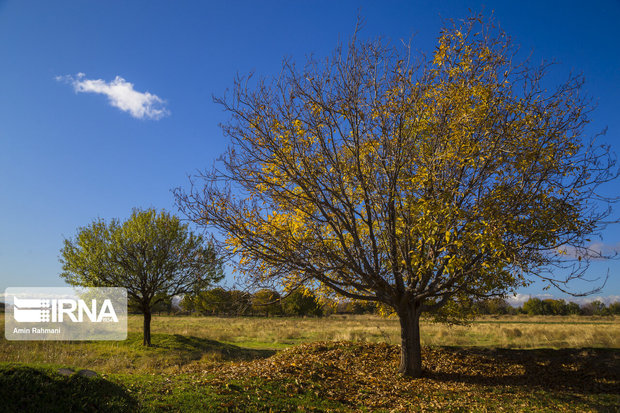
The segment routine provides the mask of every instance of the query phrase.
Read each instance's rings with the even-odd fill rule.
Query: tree
[[[281,304],[280,300],[281,298],[280,294],[276,291],[268,289],[262,289],[253,294],[252,299],[252,311],[258,313],[263,313],[265,316],[281,314],[282,310]]]
[[[209,289],[203,291],[199,291],[195,294],[186,296],[192,303],[191,307],[193,311],[198,311],[204,314],[209,314],[213,315],[227,313],[231,312],[232,308],[232,298],[230,292],[221,287]]]
[[[620,302],[613,302],[615,303],[611,303],[608,307],[608,310],[610,315],[620,315]]]
[[[250,309],[252,304],[252,295],[245,291],[236,290],[232,289],[230,293],[233,314],[239,315],[243,315],[247,314],[248,309]]]
[[[151,314],[154,313],[158,313],[165,312],[169,314],[172,310],[172,297],[170,296],[166,296],[161,299],[156,298],[157,303],[151,307]]]
[[[544,299],[543,302],[545,306],[545,313],[555,315],[565,315],[569,312],[566,304],[564,300],[560,299]]]
[[[373,303],[367,301],[359,300],[350,300],[341,304],[344,304],[343,308],[343,312],[347,313],[360,315],[363,314],[371,314],[376,312],[377,308]]]
[[[311,315],[316,316],[320,316],[323,314],[322,307],[312,291],[302,291],[301,289],[297,289],[287,296],[282,301],[282,308],[285,314],[289,315],[304,316]]]
[[[542,85],[548,66],[530,67],[527,62],[519,63],[516,49],[505,34],[489,22],[475,16],[441,31],[436,51],[430,58],[413,58],[408,47],[403,50],[375,41],[363,42],[354,37],[347,47],[338,47],[332,58],[320,62],[310,59],[302,69],[285,60],[281,74],[274,80],[237,79],[232,96],[215,99],[232,117],[222,128],[232,145],[213,168],[193,177],[190,191],[175,190],[178,207],[194,222],[221,231],[240,271],[258,283],[280,281],[288,291],[306,283],[323,296],[337,294],[351,299],[381,302],[400,317],[402,347],[399,372],[416,378],[422,374],[419,321],[421,313],[453,308],[467,300],[506,295],[538,275],[547,285],[567,290],[567,281],[580,277],[591,255],[587,238],[598,233],[611,213],[610,200],[600,196],[599,185],[618,176],[609,148],[583,139],[591,107],[581,94],[582,78],[573,76],[550,93]],[[569,266],[567,278],[554,276],[555,268]]]
[[[503,314],[509,314],[513,312],[512,308],[504,299],[500,297],[485,299],[475,303],[475,311],[480,314],[490,314],[494,315]]]
[[[185,294],[182,299],[180,303],[180,306],[182,310],[187,312],[191,314],[192,313],[196,311],[196,304],[194,298],[196,297],[192,294]]]
[[[523,311],[527,313],[529,315],[544,315],[544,306],[543,301],[538,298],[529,298],[523,305]]]
[[[582,313],[585,315],[595,315],[599,316],[603,315],[607,315],[607,309],[605,304],[598,300],[596,300],[585,304],[581,306]]]
[[[576,303],[572,302],[569,302],[567,305],[567,314],[570,315],[579,315],[581,314],[581,310],[580,306]]]
[[[178,218],[164,211],[159,213],[153,209],[143,210],[135,209],[128,220],[123,222],[113,219],[109,223],[101,219],[97,219],[87,226],[79,228],[74,240],[65,239],[60,261],[63,271],[60,275],[71,285],[98,287],[126,287],[129,302],[135,304],[144,317],[143,328],[143,345],[151,346],[150,324],[153,308],[162,302],[170,301],[175,296],[192,292],[209,284],[220,280],[223,276],[222,263],[216,255],[213,243],[206,243],[202,236],[196,235],[189,230],[187,224],[182,224]]]

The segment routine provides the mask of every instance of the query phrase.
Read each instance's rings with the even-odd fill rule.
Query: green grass
[[[140,317],[131,316],[128,339],[121,342],[20,342],[0,341],[0,411],[176,411],[282,411],[416,411],[420,410],[493,411],[502,408],[509,411],[615,411],[620,402],[620,354],[618,318],[609,318],[505,317],[477,320],[469,326],[447,326],[424,322],[422,328],[427,376],[416,381],[403,380],[396,375],[397,347],[379,343],[397,343],[397,320],[366,316],[342,316],[319,319],[184,317],[155,317],[153,324],[153,347],[141,346]],[[62,376],[56,373],[60,367],[95,369],[99,377]],[[326,344],[303,344],[318,341]]]
[[[369,411],[549,411],[617,411],[620,400],[618,371],[620,352],[616,350],[503,350],[448,348],[424,349],[426,376],[421,379],[404,379],[394,374],[398,356],[397,347],[377,344],[323,342],[295,347],[270,357],[240,362],[234,361],[178,373],[115,373],[86,378],[75,375],[68,377],[57,374],[57,366],[33,366],[0,362],[0,411],[57,412],[128,412],[262,412],[325,411],[346,412]]]
[[[291,412],[303,407],[308,411],[345,410],[345,406],[340,403],[322,398],[311,388],[297,392],[290,392],[292,380],[269,380],[253,378],[238,380],[232,380],[222,384],[213,385],[214,375],[197,376],[190,374],[181,374],[169,377],[117,376],[110,379],[122,384],[132,391],[133,395],[140,401],[143,411],[151,412],[160,411],[179,411],[183,412],[202,411],[208,412],[225,411],[272,411]]]
[[[211,385],[214,374],[198,377],[192,374],[161,375],[153,374],[115,374],[92,378],[87,378],[74,375],[67,377],[59,375],[52,366],[38,367],[5,363],[0,365],[0,398],[3,402],[0,411],[22,412],[154,412],[167,411],[182,412],[279,411],[283,412],[294,411],[301,407],[308,411],[347,410],[341,403],[320,398],[312,389],[294,393],[290,391],[291,380],[268,381],[259,379],[235,380],[220,386]]]
[[[0,361],[34,364],[63,364],[68,367],[79,368],[85,366],[103,372],[113,372],[146,373],[155,371],[176,372],[182,367],[194,364],[207,364],[254,359],[273,355],[275,350],[268,348],[255,348],[220,342],[211,339],[177,334],[166,334],[158,333],[152,334],[152,347],[143,347],[141,333],[129,332],[127,340],[119,342],[51,342],[11,342],[4,340],[0,341]]]
[[[57,369],[50,366],[40,366],[36,367],[6,363],[0,365],[0,410],[8,412],[93,412],[102,411],[131,412],[136,410],[139,406],[137,401],[129,393],[125,386],[104,379],[100,377],[88,378],[75,375],[68,377],[62,376],[56,373]]]

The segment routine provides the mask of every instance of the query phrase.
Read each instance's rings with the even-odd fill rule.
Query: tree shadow
[[[426,371],[425,376],[437,381],[456,382],[489,386],[519,386],[536,390],[573,392],[580,394],[620,394],[620,349],[593,348],[573,349],[531,349],[525,350],[445,347],[445,349],[454,353],[455,357],[468,357],[479,364],[471,369],[471,373],[441,369],[437,371]]]
[[[222,360],[227,361],[235,361],[260,359],[267,358],[275,354],[276,350],[262,349],[254,349],[246,348],[231,344],[224,343],[214,340],[192,336],[187,336],[178,334],[168,335],[156,335],[152,336],[153,347],[161,349],[174,350],[187,354],[192,359],[200,359],[203,355],[208,354],[215,355]]]
[[[18,412],[100,412],[104,411],[125,412],[135,412],[139,407],[137,401],[127,393],[125,389],[100,377],[89,378],[80,376],[75,374],[68,377],[60,375],[48,369],[41,369],[16,365],[0,366],[0,400],[2,404],[0,410]]]

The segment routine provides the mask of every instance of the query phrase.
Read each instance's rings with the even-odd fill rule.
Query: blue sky
[[[179,1],[0,1],[0,291],[11,286],[62,286],[58,256],[64,238],[74,235],[77,228],[97,218],[126,218],[133,207],[163,208],[176,212],[171,188],[187,185],[187,174],[210,166],[228,144],[217,125],[228,117],[210,98],[222,94],[233,82],[234,76],[252,71],[265,76],[276,75],[286,55],[301,63],[309,52],[324,57],[352,33],[359,9],[366,22],[361,37],[387,37],[394,42],[414,36],[413,47],[431,54],[443,18],[463,18],[471,11],[493,12],[498,22],[536,62],[544,58],[560,61],[549,80],[559,82],[571,71],[585,73],[586,90],[598,103],[589,132],[609,128],[604,140],[620,152],[620,46],[620,2],[616,1],[468,1]],[[620,296],[620,262],[595,262],[592,277],[609,272],[611,277],[601,296]],[[613,248],[620,245],[619,226],[607,229],[601,242]],[[604,188],[609,195],[620,194],[620,180]],[[542,294],[540,284],[520,291],[524,294]],[[592,285],[575,284],[576,291]]]

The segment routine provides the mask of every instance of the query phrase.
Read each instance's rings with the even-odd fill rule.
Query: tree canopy
[[[589,239],[604,227],[612,200],[601,196],[598,187],[617,176],[610,149],[583,135],[592,107],[582,92],[583,77],[571,76],[551,92],[544,83],[548,65],[534,67],[521,60],[509,37],[489,21],[476,16],[447,26],[440,34],[433,56],[414,56],[410,47],[396,48],[379,41],[361,41],[354,37],[348,45],[338,47],[332,57],[323,61],[309,60],[301,69],[286,60],[281,74],[273,80],[237,79],[232,96],[216,99],[232,116],[222,129],[232,144],[215,167],[193,178],[191,191],[176,190],[178,206],[196,223],[217,229],[225,235],[228,251],[238,257],[238,268],[252,280],[263,282],[276,280],[290,290],[302,285],[326,297],[334,293],[353,299],[380,302],[398,314],[402,328],[401,373],[418,376],[422,373],[419,340],[419,317],[422,312],[460,307],[448,305],[477,298],[503,295],[529,283],[535,277],[566,292],[569,280],[580,277],[590,258]]]
[[[66,239],[61,254],[62,271],[61,276],[72,285],[99,287],[125,287],[131,304],[137,307],[144,315],[144,345],[151,345],[150,328],[151,313],[154,306],[175,296],[195,291],[220,280],[223,276],[222,261],[217,257],[213,243],[206,243],[203,237],[192,232],[176,217],[164,211],[158,213],[153,209],[143,210],[135,209],[127,221],[97,219],[87,226],[78,229],[75,239]]]

